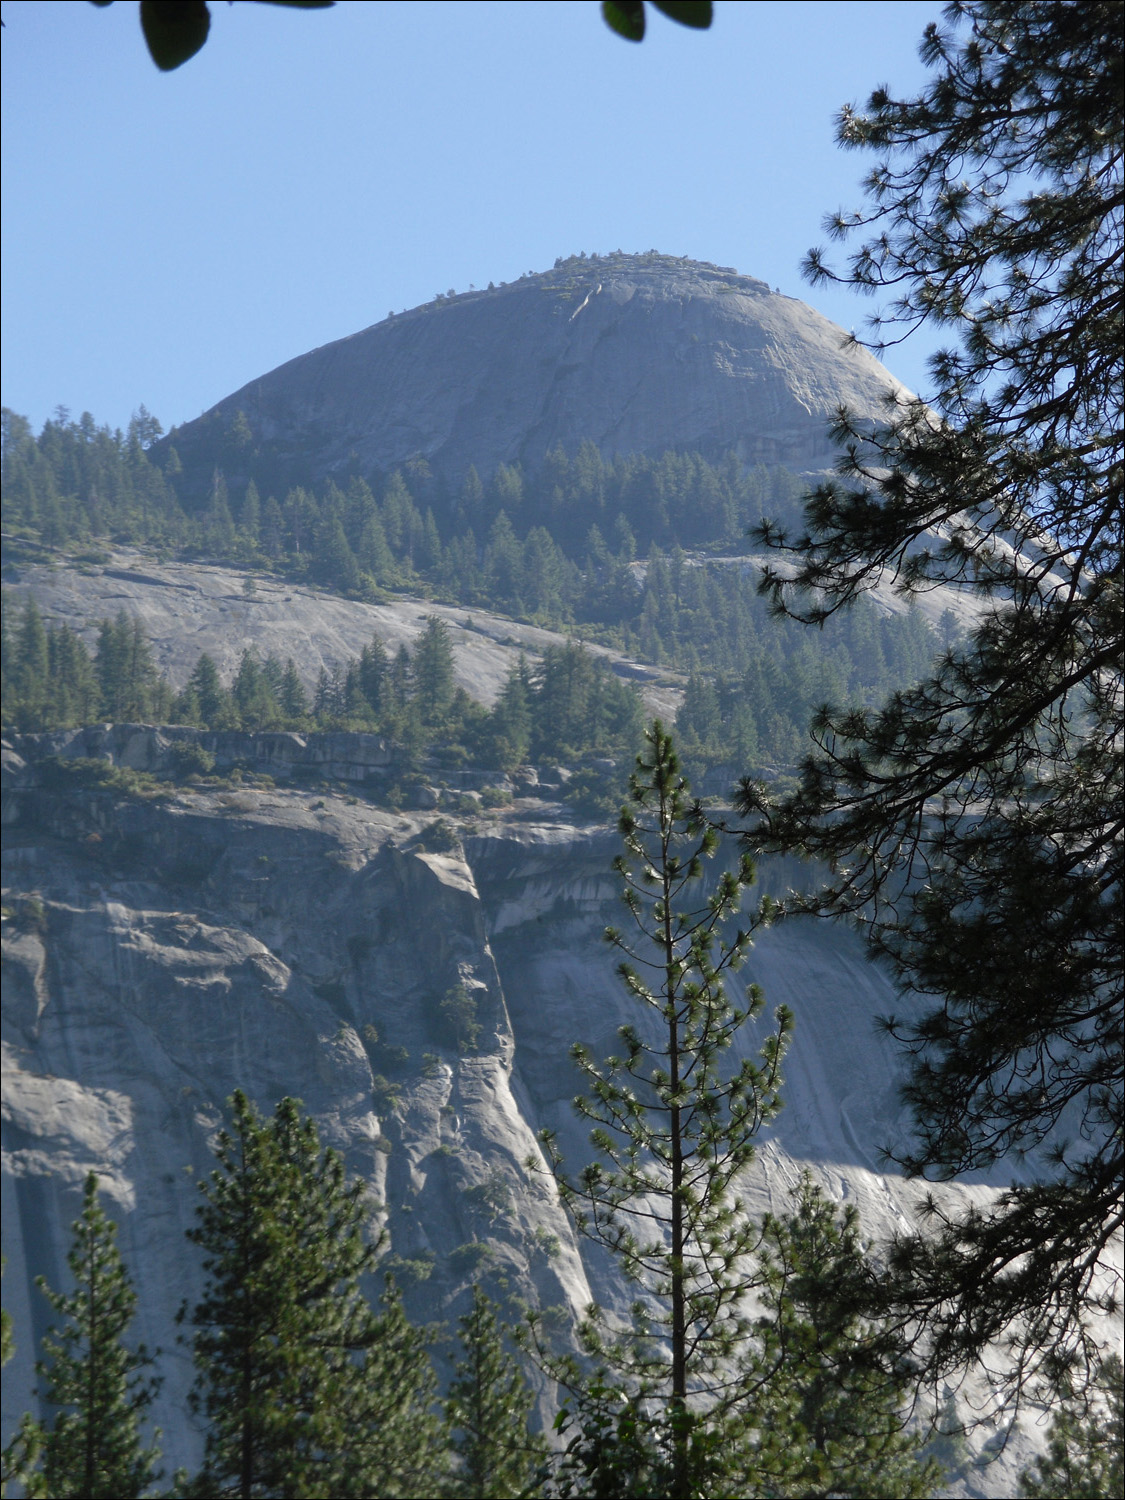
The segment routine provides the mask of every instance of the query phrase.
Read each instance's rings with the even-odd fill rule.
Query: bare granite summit
[[[252,381],[170,436],[196,488],[209,479],[218,452],[229,472],[237,469],[240,453],[266,448],[292,473],[295,466],[310,481],[332,474],[387,472],[414,458],[426,459],[437,479],[456,486],[472,464],[486,478],[503,461],[534,470],[557,444],[571,453],[588,440],[604,455],[695,450],[715,460],[732,451],[745,463],[781,464],[803,473],[829,467],[834,457],[827,424],[841,403],[874,420],[884,413],[886,399],[905,390],[874,357],[815,309],[735,270],[655,253],[569,259],[510,284],[438,299],[300,356]],[[252,437],[230,438],[241,411]]]

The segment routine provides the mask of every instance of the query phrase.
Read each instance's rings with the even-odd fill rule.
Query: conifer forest
[[[673,255],[570,256],[515,283],[447,295],[286,365],[171,431],[141,405],[124,431],[60,407],[41,426],[3,409],[4,1093],[3,1494],[58,1497],[819,1497],[1120,1496],[1123,1480],[1122,1256],[1123,644],[1123,34],[1119,3],[954,1],[921,40],[926,82],[906,98],[881,88],[837,116],[837,140],[869,169],[860,201],[835,213],[805,279],[874,294],[874,352],[921,325],[941,336],[924,401],[868,359],[848,386],[827,319],[747,276]],[[209,36],[208,7],[141,7],[144,45],[162,73],[189,67]],[[712,6],[604,4],[614,45],[709,29]],[[355,368],[405,393],[359,431]],[[445,428],[450,385],[495,359]],[[635,435],[696,418],[697,441]],[[239,633],[267,593],[270,627]]]

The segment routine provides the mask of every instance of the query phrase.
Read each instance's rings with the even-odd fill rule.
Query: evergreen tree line
[[[175,694],[157,668],[142,622],[123,613],[100,622],[93,656],[80,635],[65,623],[45,621],[34,599],[22,601],[5,593],[0,616],[0,714],[4,727],[29,732],[78,726],[98,721],[159,722],[170,720],[175,710]]]
[[[176,694],[157,669],[143,626],[123,613],[100,623],[94,654],[69,625],[45,621],[34,600],[5,599],[0,639],[3,725],[26,732],[71,727],[98,721],[182,723],[209,729],[357,729],[386,733],[411,754],[439,744],[447,757],[505,770],[528,758],[569,760],[584,753],[629,755],[639,741],[640,709],[637,694],[594,655],[574,644],[548,648],[537,662],[519,661],[491,713],[455,686],[449,630],[432,618],[412,653],[403,646],[392,658],[377,637],[354,659],[323,671],[310,695],[291,660],[245,650],[233,678],[225,684],[214,660],[203,652],[182,691]],[[769,645],[759,645],[745,590],[731,588],[731,573],[709,576],[701,569],[666,567],[661,559],[651,566],[654,620],[699,616],[698,599],[717,589],[732,652],[743,651],[739,671],[691,672],[676,728],[691,764],[734,761],[742,767],[793,762],[800,756],[807,724],[820,703],[864,697],[871,682],[917,678],[934,650],[934,635],[916,615],[892,624],[862,605],[826,628],[819,642],[781,631]]]
[[[412,652],[404,645],[392,658],[376,636],[349,662],[322,672],[311,696],[292,662],[246,649],[229,684],[225,684],[213,658],[202,652],[181,692],[175,694],[157,668],[142,623],[123,614],[100,623],[94,654],[68,625],[45,622],[35,601],[5,600],[2,632],[3,724],[25,732],[71,727],[102,720],[183,724],[211,730],[354,730],[385,733],[402,749],[406,762],[433,746],[447,761],[467,761],[505,771],[528,759],[571,760],[585,753],[631,755],[641,737],[642,711],[636,687],[621,681],[602,660],[574,642],[548,648],[534,664],[521,657],[512,670],[496,705],[490,712],[455,685],[451,634],[443,621],[431,616]]]
[[[371,1205],[295,1100],[285,1097],[268,1118],[236,1091],[189,1238],[203,1255],[203,1292],[180,1311],[197,1367],[190,1405],[205,1434],[199,1470],[161,1473],[159,1435],[148,1416],[160,1387],[158,1356],[128,1339],[138,1299],[91,1172],[69,1249],[70,1291],[58,1292],[37,1278],[54,1314],[37,1366],[42,1417],[26,1416],[3,1454],[4,1486],[16,1481],[32,1497],[196,1496],[487,1497],[644,1494],[663,1463],[658,1443],[615,1411],[607,1431],[598,1426],[617,1398],[594,1369],[584,1390],[567,1374],[555,1427],[571,1442],[553,1454],[534,1422],[528,1357],[518,1352],[493,1300],[477,1284],[454,1343],[441,1328],[411,1324],[391,1274],[371,1301],[382,1246],[364,1233]],[[804,1414],[807,1449],[797,1463],[792,1425],[784,1435],[764,1420],[738,1454],[710,1455],[698,1493],[768,1495],[851,1494],[928,1495],[938,1475],[903,1422],[904,1383],[884,1380],[871,1363],[872,1333],[831,1300],[866,1264],[854,1213],[839,1213],[806,1178],[790,1214],[761,1225],[759,1365],[770,1377],[756,1386],[755,1401],[774,1420]],[[443,1352],[453,1376],[441,1396],[433,1360]]]
[[[827,625],[820,651],[775,619],[757,593],[755,575],[736,566],[690,562],[683,546],[738,552],[747,529],[765,514],[784,519],[795,514],[802,484],[785,469],[744,471],[734,456],[716,467],[697,455],[632,456],[607,463],[589,442],[571,457],[556,448],[535,478],[502,464],[486,485],[473,469],[452,497],[437,483],[424,461],[413,461],[381,482],[379,499],[365,478],[326,483],[319,494],[299,485],[263,500],[253,476],[240,481],[236,500],[220,468],[213,474],[206,501],[194,509],[176,498],[179,471],[174,446],[151,447],[160,425],[142,409],[125,435],[58,416],[35,439],[24,419],[5,413],[3,463],[6,524],[10,531],[60,546],[80,547],[101,538],[138,543],[250,567],[265,567],[359,598],[378,599],[386,589],[426,589],[447,602],[497,610],[544,625],[574,628],[658,664],[731,679],[715,687],[722,703],[738,695],[732,679],[749,671],[772,683],[771,711],[790,721],[796,733],[771,731],[768,718],[755,727],[765,755],[791,760],[811,711],[839,686],[846,701],[873,702],[926,670],[937,648],[934,636],[917,616],[881,618],[864,609]],[[216,441],[218,458],[247,467],[254,443],[248,426],[238,413]],[[702,749],[717,736],[692,729]]]
[[[736,548],[762,515],[795,514],[802,486],[789,471],[760,465],[748,472],[733,454],[716,466],[697,454],[634,455],[606,461],[589,441],[570,456],[558,445],[532,478],[518,465],[502,464],[484,480],[473,467],[454,490],[438,479],[423,459],[410,460],[400,471],[367,479],[349,475],[343,490],[330,480],[318,494],[294,481],[301,459],[289,453],[279,462],[258,446],[243,413],[214,413],[206,470],[188,480],[177,455],[175,430],[163,443],[161,424],[142,405],[125,433],[98,426],[88,412],[76,421],[61,407],[35,437],[26,418],[4,408],[2,422],[4,500],[9,527],[55,546],[98,539],[210,549],[225,560],[290,557],[297,571],[331,568],[335,521],[339,521],[352,555],[378,580],[385,542],[396,565],[409,573],[438,567],[441,551],[471,533],[482,545],[502,513],[521,539],[542,527],[569,558],[580,562],[589,550],[591,528],[597,528],[615,552],[644,556],[652,544]]]
[[[161,1384],[156,1355],[128,1338],[138,1298],[91,1172],[67,1257],[72,1286],[65,1294],[36,1279],[54,1314],[36,1366],[43,1416],[26,1415],[0,1457],[0,1492],[15,1484],[28,1496],[115,1500],[144,1496],[496,1497],[641,1496],[668,1479],[668,1462],[599,1370],[577,1389],[573,1361],[555,1360],[553,1374],[572,1372],[553,1426],[569,1443],[553,1452],[535,1425],[525,1346],[522,1358],[494,1300],[477,1284],[454,1343],[443,1328],[411,1324],[391,1275],[373,1307],[366,1292],[380,1249],[363,1235],[364,1197],[293,1098],[282,1099],[269,1119],[236,1091],[190,1238],[205,1255],[205,1286],[197,1304],[184,1306],[197,1372],[189,1403],[204,1427],[204,1455],[197,1473],[161,1471],[160,1435],[148,1418]],[[805,1178],[790,1213],[761,1225],[759,1367],[770,1373],[753,1388],[759,1427],[737,1452],[696,1445],[692,1494],[765,1496],[926,1496],[941,1484],[940,1468],[902,1423],[903,1387],[871,1364],[872,1332],[846,1309],[846,1288],[867,1265],[854,1210],[841,1213]],[[1100,1373],[1101,1407],[1065,1394],[1051,1425],[1047,1451],[1022,1477],[1020,1493],[1030,1497],[1110,1496],[1120,1492],[1122,1432],[1121,1362],[1110,1358]],[[442,1396],[432,1360],[445,1352],[453,1373]],[[14,1353],[10,1316],[3,1313],[4,1364]]]

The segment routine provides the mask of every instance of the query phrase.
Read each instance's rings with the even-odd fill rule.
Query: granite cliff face
[[[85,1172],[99,1172],[141,1295],[137,1336],[162,1347],[166,1383],[157,1414],[170,1463],[193,1461],[199,1442],[184,1411],[191,1364],[174,1331],[175,1310],[200,1287],[199,1255],[184,1238],[227,1095],[240,1086],[267,1111],[282,1094],[298,1095],[371,1192],[371,1226],[384,1225],[415,1315],[455,1318],[476,1278],[538,1305],[579,1310],[592,1296],[620,1306],[623,1292],[604,1262],[578,1242],[544,1179],[524,1165],[543,1125],[556,1129],[568,1160],[581,1165],[590,1151],[568,1102],[578,1086],[566,1053],[576,1039],[605,1054],[629,1008],[600,933],[619,913],[611,831],[579,825],[542,796],[460,826],[458,843],[440,854],[425,847],[433,814],[387,812],[345,789],[289,785],[185,786],[156,795],[53,782],[44,753],[159,767],[162,735],[148,728],[13,740],[4,756],[4,1300],[15,1316],[18,1360],[4,1375],[4,1421],[9,1430],[32,1388],[31,1357],[49,1313],[32,1277],[63,1283],[65,1251]],[[805,1163],[839,1200],[858,1203],[869,1234],[885,1234],[911,1220],[917,1190],[881,1170],[878,1148],[906,1130],[895,1094],[898,1060],[870,1019],[892,1003],[890,984],[849,933],[812,924],[765,933],[753,954],[749,975],[798,1012],[797,1038],[786,1069],[786,1107],[746,1186],[747,1211],[781,1210]],[[440,1001],[458,984],[475,997],[479,1050],[461,1052]],[[802,879],[800,867],[776,863],[762,873],[767,890]],[[981,1200],[995,1190],[983,1184],[950,1190]]]
[[[536,469],[556,443],[571,452],[588,439],[606,456],[686,448],[716,460],[732,450],[746,463],[783,464],[799,472],[828,468],[834,460],[826,425],[840,403],[873,420],[882,414],[886,397],[904,390],[866,349],[845,346],[846,333],[807,305],[731,269],[654,254],[572,259],[508,285],[436,300],[299,357],[251,382],[169,437],[197,488],[209,482],[216,461],[236,476],[243,453],[265,448],[286,472],[315,480],[327,474],[387,472],[413,458],[425,458],[438,478],[456,486],[471,464],[486,478],[503,461]],[[239,411],[249,424],[249,436],[231,437]]]

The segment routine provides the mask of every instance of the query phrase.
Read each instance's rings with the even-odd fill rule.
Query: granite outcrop
[[[175,1312],[201,1285],[199,1256],[185,1238],[228,1095],[240,1086],[267,1111],[285,1094],[298,1096],[368,1189],[371,1232],[381,1230],[414,1316],[455,1320],[478,1279],[512,1298],[574,1314],[594,1298],[621,1309],[627,1296],[612,1267],[577,1239],[536,1159],[538,1130],[554,1129],[568,1160],[581,1165],[591,1149],[569,1103],[579,1084],[567,1054],[576,1040],[606,1054],[630,1008],[600,934],[619,912],[612,830],[579,822],[543,795],[451,824],[424,810],[390,811],[332,772],[315,786],[220,779],[122,785],[43,784],[68,748],[97,749],[92,740],[26,736],[6,743],[3,872],[3,1169],[4,1300],[14,1317],[18,1358],[4,1374],[4,1421],[8,1429],[30,1400],[33,1354],[50,1313],[32,1278],[59,1284],[85,1173],[98,1171],[141,1297],[136,1336],[163,1349],[159,1420],[169,1463],[193,1462],[200,1440],[185,1409],[191,1358],[176,1336]],[[763,933],[746,975],[797,1012],[797,1036],[786,1070],[786,1106],[743,1189],[746,1212],[782,1209],[807,1166],[838,1200],[857,1203],[872,1237],[914,1222],[918,1189],[886,1170],[879,1153],[909,1128],[896,1096],[900,1060],[871,1019],[893,1003],[892,985],[851,933],[813,923]],[[158,771],[176,738],[167,730],[117,726],[94,731],[102,753]],[[775,861],[762,870],[763,889],[782,890],[807,876],[796,862]],[[443,1004],[455,992],[479,1029],[469,1046]],[[984,1203],[1000,1179],[948,1189]]]

